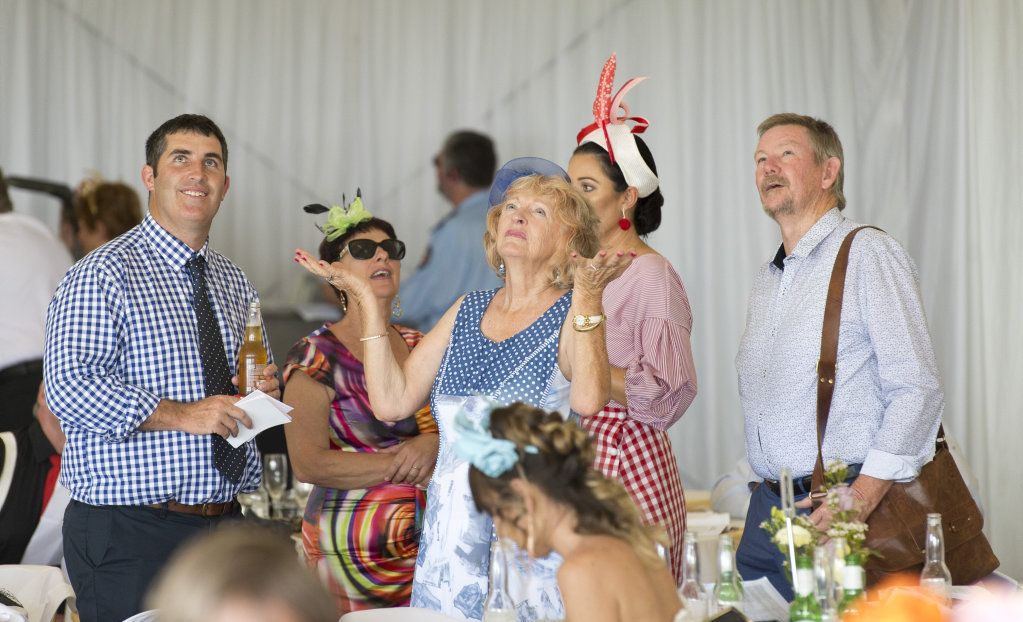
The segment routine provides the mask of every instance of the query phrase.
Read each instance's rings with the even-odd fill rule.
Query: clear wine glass
[[[239,493],[238,498],[239,503],[245,516],[254,516],[258,518],[265,519],[269,519],[269,500],[266,491],[258,487],[255,491],[247,493]]]
[[[314,485],[309,483],[301,482],[296,478],[292,483],[292,490],[298,507],[300,512],[304,512],[309,497],[313,490]]]
[[[286,491],[288,482],[288,466],[286,454],[281,453],[265,454],[263,474],[264,485],[270,497],[272,505],[271,518],[277,518],[283,497]]]

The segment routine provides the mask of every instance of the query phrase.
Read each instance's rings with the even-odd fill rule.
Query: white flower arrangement
[[[812,532],[801,525],[794,524],[792,530],[794,546],[798,549],[806,548],[814,543],[814,536]],[[775,533],[772,539],[777,546],[783,551],[787,551],[787,533],[785,529],[781,529]]]
[[[825,472],[825,482],[824,487],[827,492],[825,503],[831,514],[832,519],[826,534],[829,538],[843,537],[846,543],[846,555],[856,555],[863,563],[873,552],[865,545],[868,524],[858,519],[860,512],[860,501],[846,483],[848,468],[844,461],[833,460],[828,462]]]
[[[812,555],[820,534],[808,517],[803,514],[792,519],[792,527],[793,543],[796,549],[797,556]],[[760,527],[769,533],[773,542],[783,554],[788,554],[788,538],[784,514],[780,508],[774,507],[771,511],[771,518],[761,523]]]
[[[797,555],[812,555],[815,547],[824,537],[831,538],[844,537],[846,544],[846,554],[856,554],[863,560],[873,553],[865,545],[868,525],[859,519],[860,501],[845,482],[848,472],[848,464],[839,460],[830,460],[826,465],[823,489],[827,492],[825,503],[831,514],[832,520],[826,532],[819,531],[806,515],[799,515],[793,518],[792,535]],[[773,542],[783,554],[788,554],[788,539],[784,514],[780,508],[772,508],[770,519],[763,522],[760,527],[769,533]]]

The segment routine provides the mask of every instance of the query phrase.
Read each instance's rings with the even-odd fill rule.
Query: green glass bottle
[[[743,596],[743,587],[738,573],[735,567],[735,560],[733,548],[732,536],[728,534],[721,534],[719,540],[719,575],[714,591],[714,596],[717,603],[718,610],[722,611],[730,607],[741,612]]]
[[[842,601],[839,608],[841,614],[858,612],[860,600],[864,596],[865,574],[862,557],[856,553],[849,553],[845,558],[845,566],[843,571],[842,584],[843,590]]]
[[[797,557],[796,570],[795,598],[791,604],[789,617],[791,622],[822,622],[822,612],[815,591],[815,581],[813,559],[807,555],[801,555]]]

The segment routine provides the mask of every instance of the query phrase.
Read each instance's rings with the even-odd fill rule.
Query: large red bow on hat
[[[650,124],[645,117],[629,116],[630,109],[623,100],[624,96],[628,91],[647,77],[641,77],[629,79],[612,98],[611,94],[616,70],[616,54],[612,53],[604,66],[598,83],[596,96],[593,106],[594,122],[582,129],[577,135],[577,144],[582,141],[584,137],[599,127],[603,132],[607,149],[611,162],[615,162],[615,157],[611,141],[608,135],[607,126],[615,124],[623,124],[627,121],[634,121],[635,125],[631,129],[631,133],[636,134],[643,133]]]

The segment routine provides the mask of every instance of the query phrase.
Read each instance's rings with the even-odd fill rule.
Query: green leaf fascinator
[[[361,198],[361,189],[358,189],[355,199],[351,203],[347,203],[344,194],[341,199],[344,206],[333,205],[329,208],[321,204],[310,204],[303,207],[304,212],[315,214],[327,213],[327,219],[326,224],[316,226],[323,233],[328,241],[333,241],[341,236],[352,227],[362,222],[372,219],[373,215],[365,208]]]

